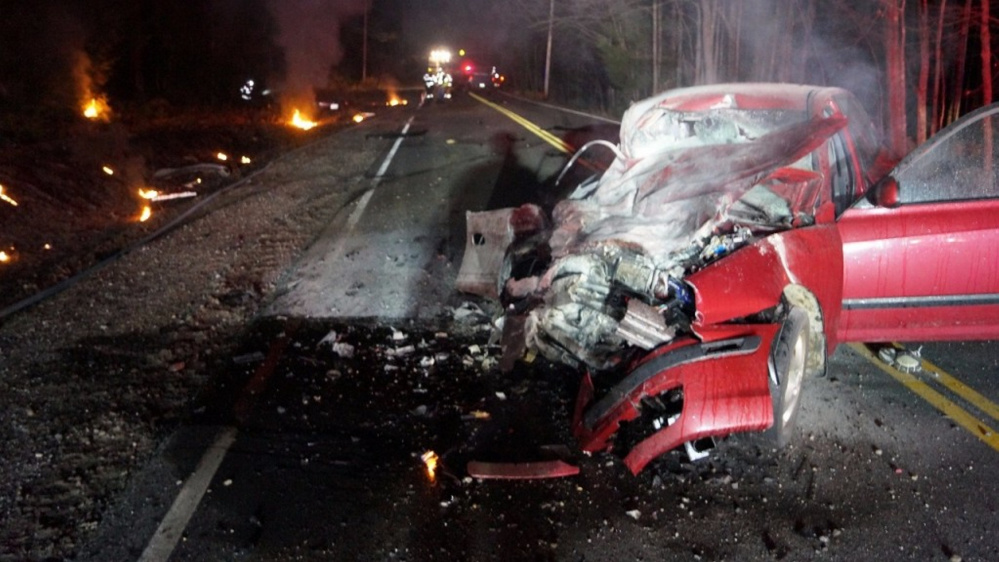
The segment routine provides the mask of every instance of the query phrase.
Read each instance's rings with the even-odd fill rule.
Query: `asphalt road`
[[[999,387],[995,342],[925,345],[921,356],[965,387],[940,374],[892,375],[860,349],[842,346],[833,357],[826,377],[807,381],[799,420],[800,438],[788,449],[774,452],[753,436],[735,435],[719,443],[709,458],[690,464],[680,452],[669,455],[633,477],[612,454],[583,455],[576,450],[568,426],[579,373],[538,362],[502,375],[495,366],[497,348],[488,345],[485,316],[473,314],[457,322],[455,310],[468,300],[452,290],[464,243],[464,212],[553,200],[561,194],[551,181],[566,158],[557,147],[495,108],[464,95],[453,100],[382,116],[344,134],[380,147],[361,183],[367,185],[286,276],[284,289],[247,333],[229,367],[201,395],[191,423],[176,434],[111,509],[83,560],[588,560],[999,560],[999,541],[994,532],[999,496],[994,429]],[[614,138],[615,126],[494,95],[490,100],[577,147],[593,136]],[[466,475],[468,461],[533,461],[559,458],[581,468],[577,477],[528,481],[473,480]],[[966,427],[915,391],[922,380],[979,422]],[[434,479],[421,457],[432,450],[441,459]]]

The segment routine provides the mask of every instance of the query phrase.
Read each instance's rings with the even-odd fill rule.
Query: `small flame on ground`
[[[4,192],[4,187],[0,184],[0,200],[8,203],[13,206],[18,206],[17,201],[8,196]]]
[[[310,120],[302,116],[300,111],[297,109],[295,109],[294,114],[289,124],[300,129],[305,130],[309,130],[317,126],[318,123]]]
[[[45,245],[44,243],[43,249],[47,250],[51,250],[52,248],[51,244],[47,243]]]
[[[114,171],[111,167],[107,166],[103,166],[102,168],[103,172],[110,176],[110,175],[114,175]]]
[[[431,482],[435,481],[436,475],[436,470],[439,460],[438,455],[433,451],[427,451],[420,457],[426,466],[427,474]]]
[[[108,116],[110,112],[110,108],[105,98],[101,97],[99,98],[91,98],[83,107],[83,114],[87,119],[96,120],[107,120]]]
[[[143,207],[139,218],[139,222],[144,222],[148,220],[151,216],[152,211],[149,205]]]
[[[401,105],[408,105],[408,100],[401,99],[393,94],[389,99],[386,104],[388,106],[393,107]]]
[[[12,259],[10,255],[9,255],[4,251],[0,251],[0,263],[9,263]]]
[[[240,160],[241,164],[249,164],[251,163],[251,159],[250,158],[246,156],[242,156]]]
[[[354,115],[353,120],[356,123],[360,123],[365,120],[365,116],[364,115],[359,113]]]
[[[149,200],[153,199],[159,195],[158,191],[153,189],[149,189],[139,188],[138,193],[141,198]]]
[[[228,159],[228,155],[222,152],[218,152],[216,156],[216,158],[220,161],[227,161]]]

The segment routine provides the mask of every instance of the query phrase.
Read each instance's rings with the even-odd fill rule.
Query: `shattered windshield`
[[[801,112],[768,110],[756,111],[722,109],[693,113],[654,108],[638,116],[626,114],[621,131],[621,152],[606,172],[592,185],[582,186],[575,195],[557,205],[552,216],[556,227],[551,240],[553,256],[577,252],[589,245],[611,242],[641,249],[657,266],[667,269],[678,265],[676,252],[686,249],[695,241],[709,238],[726,223],[745,222],[746,226],[770,229],[789,227],[795,210],[786,195],[818,184],[812,171],[812,151],[846,123],[840,118],[804,120]],[[792,168],[806,173],[784,174],[781,179],[766,178],[779,168]]]

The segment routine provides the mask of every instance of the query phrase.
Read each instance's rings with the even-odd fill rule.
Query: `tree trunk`
[[[929,8],[927,0],[920,0],[919,9],[919,26],[918,30],[919,44],[919,71],[916,88],[916,145],[922,144],[926,140],[928,127],[927,122],[928,90],[930,58]]]
[[[907,152],[907,129],[906,125],[905,88],[906,81],[904,53],[905,37],[905,31],[903,17],[905,6],[905,0],[883,0],[887,22],[885,35],[886,45],[886,64],[888,91],[888,115],[889,133],[888,137],[889,147],[896,157],[900,157]]]
[[[660,0],[653,0],[652,11],[652,43],[651,47],[652,53],[652,95],[659,93],[660,71],[660,37],[659,24]]]
[[[699,16],[700,30],[698,44],[696,78],[697,84],[712,84],[718,82],[718,55],[717,51],[718,17],[718,9],[717,0],[699,0]]]
[[[982,0],[981,29],[981,45],[983,96],[983,106],[992,103],[991,41],[991,36],[989,26],[989,5],[991,0]],[[991,122],[993,118],[989,117],[986,122],[984,143],[985,165],[985,178],[993,178],[993,172],[995,164],[993,160],[994,153],[993,148],[994,139],[993,134],[994,129]]]
[[[803,5],[798,2],[800,16],[801,32],[801,37],[813,37],[816,15],[816,2],[807,2]],[[809,47],[812,43],[807,40],[799,51],[797,59],[799,63],[796,73],[798,82],[811,82],[810,78],[808,74],[810,53]],[[789,31],[794,31],[793,28]]]
[[[991,37],[989,24],[990,14],[989,6],[991,0],[981,0],[981,18],[980,23],[982,71],[983,97],[983,106],[992,103],[993,99],[991,63]]]
[[[943,78],[942,73],[944,20],[946,13],[947,0],[942,0],[939,10],[936,31],[935,59],[933,83],[932,109],[929,134],[932,135],[943,126],[942,121],[945,107]]]
[[[946,120],[952,122],[957,119],[960,114],[963,103],[964,95],[964,82],[965,78],[964,71],[966,65],[968,45],[970,34],[972,0],[966,0],[962,15],[959,34],[959,52],[954,66],[957,70],[957,75],[954,80],[954,87],[951,105]]]

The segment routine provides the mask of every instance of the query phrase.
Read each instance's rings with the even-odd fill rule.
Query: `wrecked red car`
[[[791,438],[803,381],[824,372],[827,358],[840,342],[999,338],[999,159],[999,106],[986,107],[953,124],[904,159],[894,170],[867,115],[850,92],[837,88],[781,84],[730,84],[673,90],[633,105],[623,116],[619,145],[609,145],[617,157],[604,173],[581,184],[547,216],[536,206],[468,214],[468,241],[457,288],[498,299],[505,305],[501,324],[505,361],[535,354],[584,369],[574,429],[584,451],[618,451],[635,474],[660,454],[682,447],[694,459],[704,454],[704,441],[736,432],[768,431],[779,446]]]

